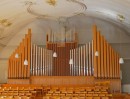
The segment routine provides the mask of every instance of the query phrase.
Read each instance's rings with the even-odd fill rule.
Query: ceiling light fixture
[[[120,64],[124,64],[124,59],[122,58],[120,58],[119,61]]]
[[[53,57],[57,57],[57,53],[55,51],[53,54]]]
[[[119,14],[117,14],[117,19],[121,22],[122,22],[126,19],[125,18],[123,15]]]
[[[73,47],[72,49],[72,43],[70,43],[70,57],[69,64],[72,65],[73,65],[73,61],[72,52]]]
[[[95,53],[95,56],[99,56],[99,52],[97,50]]]
[[[24,61],[24,65],[27,66],[28,64],[28,62],[26,58]]]
[[[73,59],[70,59],[69,62],[70,65],[74,64],[73,63]]]
[[[17,52],[15,55],[15,58],[19,58],[19,56]]]

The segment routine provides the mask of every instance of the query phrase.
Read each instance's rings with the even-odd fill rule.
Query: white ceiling
[[[27,25],[34,21],[38,19],[49,19],[59,21],[67,21],[65,20],[71,17],[74,17],[78,15],[90,16],[108,21],[116,24],[126,30],[126,32],[130,33],[130,0],[53,0],[57,2],[52,5],[48,3],[47,4],[47,0],[0,0],[0,46],[5,46],[13,36]]]

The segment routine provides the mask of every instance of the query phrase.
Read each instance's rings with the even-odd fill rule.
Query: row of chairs
[[[6,86],[8,87],[0,87],[0,96],[25,96],[23,95],[31,97],[29,96],[35,96],[42,95],[43,89],[42,91],[42,87],[29,87],[31,86],[27,87],[21,87],[23,86],[18,87],[14,86],[16,87],[12,86],[14,87],[10,86]]]
[[[80,96],[74,97],[66,97],[68,96],[64,97],[54,96],[46,96],[42,98],[45,99],[112,99],[109,97],[78,97]]]
[[[52,97],[72,97],[70,98],[75,97],[81,97],[79,98],[83,97],[81,98],[94,97],[112,97],[112,94],[109,93],[109,88],[105,86],[106,87],[101,86],[103,87],[99,86],[95,86],[97,87],[76,87],[78,88],[70,87],[65,88],[67,87],[58,88],[56,87],[50,88],[46,88],[44,89],[45,95],[45,96],[49,97],[47,96]]]
[[[56,96],[65,97],[63,96],[76,97],[78,96],[83,97],[112,97],[112,94],[69,94],[71,93],[63,94],[57,94],[53,93],[55,94],[47,94],[44,96]]]
[[[25,96],[0,96],[0,99],[31,99],[31,97]]]
[[[109,93],[109,88],[108,84],[103,85],[102,83],[102,85],[98,83],[99,84],[97,84],[90,86],[66,86],[68,87],[64,86],[50,86],[34,85],[10,85],[12,84],[2,85],[0,88],[0,96],[19,96],[23,97],[21,96],[34,97],[40,96],[53,97],[72,97],[70,98],[77,97],[81,97],[79,98],[87,97],[85,98],[90,97],[109,97],[113,96]]]

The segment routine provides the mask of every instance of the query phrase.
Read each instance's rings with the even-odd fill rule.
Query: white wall
[[[125,84],[123,85],[122,86],[122,91],[125,93],[129,93],[130,95],[130,84]]]

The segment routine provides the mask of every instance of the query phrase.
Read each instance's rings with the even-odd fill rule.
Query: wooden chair
[[[62,93],[59,94],[60,97],[64,97],[66,95]]]
[[[78,97],[80,95],[76,93],[73,94],[74,97]]]
[[[102,99],[109,99],[109,97],[102,97]]]
[[[30,97],[26,96],[22,96],[21,99],[30,99]]]
[[[93,97],[86,97],[86,99],[93,99]]]
[[[103,97],[107,95],[105,94],[99,94],[99,96]]]
[[[69,93],[67,93],[66,96],[72,97],[73,94]]]
[[[52,94],[46,94],[46,96],[52,96]]]
[[[71,99],[71,97],[68,97],[66,96],[61,99]]]
[[[43,99],[50,99],[50,97],[48,96],[44,96]]]
[[[93,97],[96,97],[100,95],[95,93],[94,92]]]
[[[70,99],[80,99],[77,97],[73,97]]]
[[[92,94],[86,94],[87,97],[92,97],[94,95]]]
[[[3,99],[13,99],[13,96],[8,96]]]
[[[99,97],[93,97],[93,99],[102,99]]]
[[[79,94],[79,97],[85,97],[85,94]]]
[[[51,99],[60,99],[60,97],[58,96],[51,96]]]
[[[14,96],[14,99],[23,99],[19,96]]]
[[[53,96],[59,96],[59,94],[55,93],[53,93]]]

